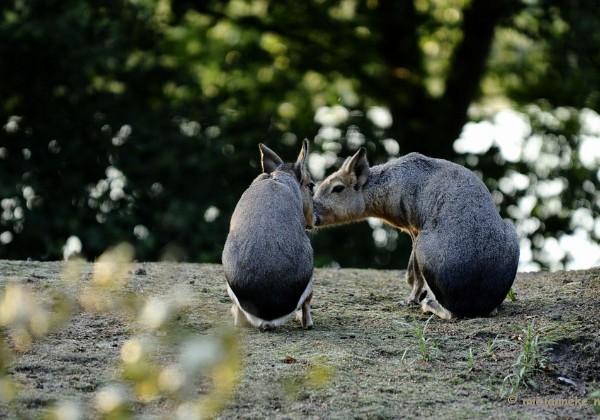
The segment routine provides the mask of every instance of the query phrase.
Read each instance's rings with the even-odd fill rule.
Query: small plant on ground
[[[547,361],[546,354],[550,348],[543,348],[542,345],[555,344],[551,341],[541,340],[540,335],[535,333],[535,320],[532,320],[526,328],[522,330],[521,341],[522,339],[521,352],[515,361],[512,366],[514,372],[504,377],[504,383],[509,385],[508,392],[504,392],[509,395],[516,395],[522,387],[537,388],[537,384],[533,378],[535,373],[540,370],[545,368]]]
[[[402,364],[408,364],[405,360],[407,354],[409,349],[405,349],[402,355],[400,362]]]
[[[470,346],[469,350],[468,363],[470,370],[473,370],[475,367],[473,350]]]
[[[419,346],[420,353],[424,361],[429,361],[431,357],[430,346],[431,348],[430,341],[431,339],[425,337],[425,332],[428,326],[434,315],[431,315],[424,324],[421,329],[415,319],[414,323],[415,333],[417,337]]]
[[[417,321],[413,315],[413,323],[408,323],[403,321],[397,320],[399,324],[410,329],[417,339],[419,353],[422,360],[427,362],[431,360],[433,350],[437,350],[429,337],[426,337],[425,333],[430,322],[436,315],[431,315],[422,326]],[[401,360],[406,364],[411,364],[404,361],[405,360],[408,350],[407,348],[403,354]]]
[[[430,341],[432,340],[428,337],[425,337],[425,333],[428,326],[434,315],[431,315],[427,320],[422,327],[417,323],[416,319],[413,318],[413,329],[416,337],[417,337],[420,354],[424,361],[431,361],[431,346]]]
[[[498,335],[492,340],[488,337],[486,349],[486,356],[495,358],[494,352],[494,348],[497,347],[497,343],[499,343],[498,337],[500,337]]]
[[[516,299],[516,294],[512,288],[511,288],[508,293],[507,295],[508,299],[512,302],[514,302],[518,299]]]

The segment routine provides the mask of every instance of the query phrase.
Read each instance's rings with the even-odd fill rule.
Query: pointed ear
[[[351,158],[351,156],[348,156],[344,161],[340,167],[340,168],[344,168],[349,162]]]
[[[307,172],[306,166],[309,150],[309,142],[306,138],[302,142],[302,147],[297,159],[294,165],[294,171],[300,183],[304,182],[304,176]]]
[[[357,184],[355,187],[355,189],[361,188],[366,182],[369,172],[369,166],[366,155],[367,153],[365,148],[361,147],[353,156],[345,161],[342,167],[343,171],[347,174],[354,173],[357,179]]]
[[[269,174],[277,169],[283,162],[281,158],[274,152],[263,144],[259,142],[259,147],[261,155],[261,163],[263,172]]]

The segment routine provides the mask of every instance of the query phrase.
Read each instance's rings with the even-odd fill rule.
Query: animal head
[[[261,154],[261,163],[264,174],[270,174],[276,171],[280,171],[291,172],[300,184],[301,189],[303,211],[306,222],[306,227],[311,230],[314,224],[312,195],[313,195],[314,184],[308,171],[306,165],[309,149],[309,143],[306,138],[302,143],[302,148],[295,163],[291,164],[285,164],[279,156],[265,145],[261,143],[259,147]]]
[[[322,226],[347,223],[365,218],[366,201],[364,191],[364,187],[369,174],[369,165],[367,160],[365,148],[360,148],[352,157],[348,157],[340,168],[324,180],[319,186],[314,195],[315,226]]]

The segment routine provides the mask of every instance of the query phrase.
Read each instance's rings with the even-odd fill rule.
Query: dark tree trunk
[[[477,97],[481,80],[484,74],[487,60],[493,40],[496,26],[506,17],[514,14],[521,5],[517,0],[502,0],[496,1],[474,0],[469,8],[465,10],[463,25],[463,40],[457,47],[452,58],[451,69],[446,81],[445,91],[442,97],[438,99],[429,97],[420,83],[421,92],[410,94],[411,104],[396,102],[391,107],[395,121],[394,129],[401,140],[402,153],[417,151],[432,156],[451,159],[454,155],[452,144],[458,137],[467,119],[468,108]],[[406,122],[397,116],[407,116]]]

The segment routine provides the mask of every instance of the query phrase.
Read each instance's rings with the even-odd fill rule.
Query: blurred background
[[[521,270],[570,269],[600,265],[600,171],[600,2],[593,0],[305,0],[205,1],[134,0],[10,0],[0,5],[0,259],[56,260],[78,252],[93,260],[109,246],[124,240],[134,245],[138,260],[172,260],[219,263],[231,214],[238,199],[260,170],[257,142],[264,142],[286,160],[295,160],[303,137],[312,141],[309,168],[318,181],[363,145],[373,165],[413,151],[461,163],[476,172],[487,184],[502,215],[514,221],[521,239]],[[355,225],[318,231],[312,235],[316,266],[405,269],[410,251],[410,238],[374,219]]]

